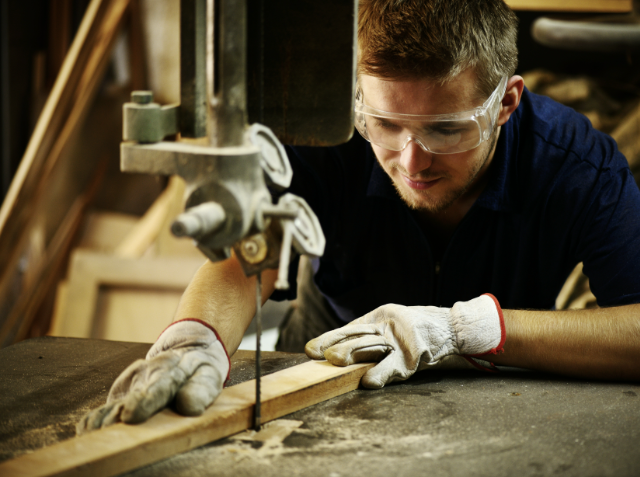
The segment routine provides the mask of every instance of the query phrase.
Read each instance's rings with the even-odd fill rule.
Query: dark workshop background
[[[71,161],[57,196],[65,199],[53,200],[46,212],[54,223],[60,222],[63,215],[59,209],[67,207],[71,199],[87,189],[89,183],[97,185],[87,210],[107,211],[120,217],[142,217],[167,186],[167,179],[141,175],[120,173],[118,145],[121,133],[121,108],[132,90],[154,87],[152,79],[160,74],[151,70],[148,50],[142,30],[145,1],[132,0],[108,67],[84,124],[80,142],[73,154],[83,159]],[[24,0],[0,2],[1,140],[0,193],[4,199],[23,155],[36,122],[86,10],[89,0]],[[547,48],[536,43],[529,34],[533,21],[541,16],[559,16],[546,12],[517,12],[520,19],[519,45],[520,53],[518,73],[525,74],[540,86],[536,91],[545,94],[545,87],[569,79],[578,79],[596,93],[568,104],[580,110],[581,105],[590,108],[595,102],[605,109],[597,121],[600,128],[610,133],[622,117],[636,107],[640,99],[640,55],[629,52],[610,53],[582,52]],[[46,292],[38,294],[38,304],[29,308],[28,326],[19,332],[14,328],[4,330],[0,335],[0,347],[22,338],[43,335],[49,331],[59,285],[68,273],[67,259],[55,267]],[[15,280],[14,286],[0,281],[0,329],[7,320],[18,297],[24,292],[29,274],[29,261],[33,255],[33,251],[20,257],[21,268],[6,280]],[[67,258],[82,239],[83,225],[63,252]],[[161,91],[154,91],[159,102],[173,100]],[[101,163],[105,170],[96,176]],[[45,229],[45,242],[51,233]],[[0,243],[0,249],[11,244]],[[122,67],[123,60],[128,66]]]

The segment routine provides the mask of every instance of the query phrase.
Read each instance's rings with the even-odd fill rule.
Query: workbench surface
[[[259,476],[306,475],[334,477],[427,475],[435,476],[547,476],[640,476],[640,384],[608,383],[572,379],[508,368],[496,374],[476,372],[421,372],[408,381],[378,390],[358,390],[294,413],[284,418],[304,423],[281,442],[252,442],[228,438],[126,474],[134,476]],[[75,424],[85,412],[104,403],[113,379],[132,361],[145,355],[150,345],[144,344],[65,338],[36,338],[0,350],[0,461],[73,436]],[[306,361],[304,354],[263,353],[265,374]],[[232,384],[253,378],[253,352],[237,352],[233,359]]]

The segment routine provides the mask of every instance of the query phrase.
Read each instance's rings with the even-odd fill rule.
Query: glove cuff
[[[478,357],[483,356],[489,354],[498,354],[504,352],[504,346],[506,339],[506,330],[504,320],[503,312],[499,303],[499,302],[495,296],[489,293],[481,295],[486,296],[492,299],[496,308],[498,314],[500,330],[500,340],[497,346],[493,348],[486,352],[474,355],[468,355],[474,357]]]
[[[492,294],[485,294],[467,302],[458,302],[450,309],[454,328],[456,331],[458,347],[460,354],[472,357],[480,357],[490,354],[497,354],[503,351],[503,347],[506,339],[506,332],[502,310],[497,299]]]
[[[226,386],[230,378],[230,374],[231,364],[230,356],[227,350],[216,329],[208,323],[200,319],[194,318],[186,318],[180,320],[174,321],[163,330],[158,339],[170,328],[175,325],[179,323],[191,321],[192,322],[196,322],[204,326],[210,330],[215,334],[217,340],[220,344],[227,358],[228,364],[228,370],[226,378],[223,384],[223,387]]]

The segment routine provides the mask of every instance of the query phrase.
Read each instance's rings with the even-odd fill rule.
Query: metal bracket
[[[153,102],[153,94],[149,91],[134,91],[131,95],[132,102],[123,104],[123,140],[128,141],[135,141],[141,143],[154,143],[160,141],[167,136],[175,134],[179,131],[178,120],[179,105],[175,104],[163,106]]]
[[[263,233],[247,238],[238,243],[233,247],[247,277],[268,268],[278,268],[278,278],[275,285],[277,289],[285,290],[289,288],[288,275],[288,269],[291,259],[291,253],[292,245],[297,253],[317,257],[321,256],[324,252],[326,241],[317,217],[305,200],[298,196],[288,193],[281,197],[277,205],[264,204],[261,210],[264,219],[269,225]]]

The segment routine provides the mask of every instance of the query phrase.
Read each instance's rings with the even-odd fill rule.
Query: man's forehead
[[[466,70],[445,84],[440,84],[435,80],[426,78],[414,79],[384,79],[368,75],[359,75],[359,82],[363,92],[365,104],[376,109],[395,113],[423,115],[448,114],[469,110],[482,105],[482,101],[478,98],[476,86],[476,74],[471,70]]]

